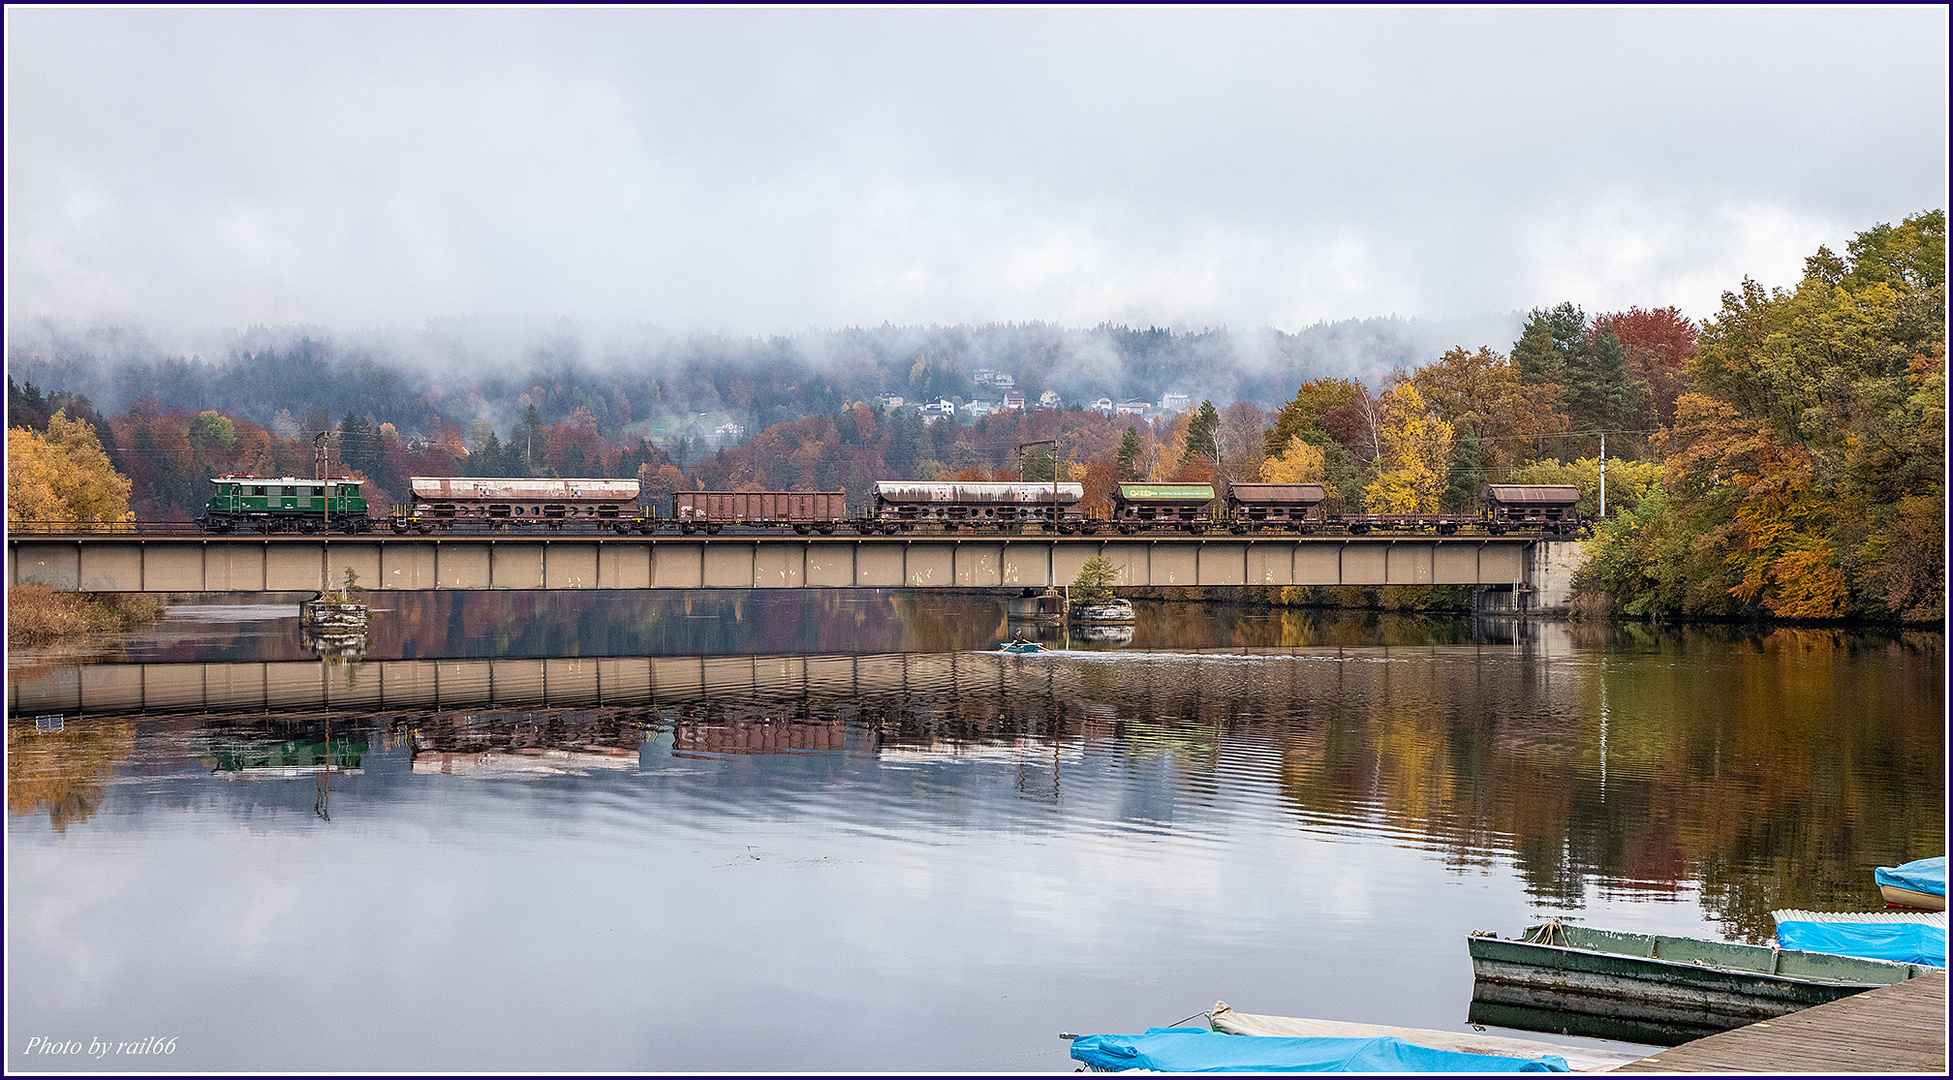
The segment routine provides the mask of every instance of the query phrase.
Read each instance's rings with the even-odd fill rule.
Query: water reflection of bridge
[[[333,666],[314,661],[70,665],[8,682],[9,716],[234,713],[386,712],[502,708],[640,708],[700,704],[719,710],[777,702],[870,702],[891,697],[992,705],[1008,690],[1028,690],[1042,675],[1045,691],[1076,702],[1093,698],[1094,664],[1064,663],[1065,654],[1023,657],[990,652],[920,652],[895,654],[587,657],[436,660],[372,660]],[[1084,654],[1107,662],[1147,664],[1149,656],[1221,662],[1246,655],[1311,657],[1428,656],[1436,649],[1502,649],[1499,645],[1178,650],[1170,654]]]
[[[790,655],[430,660],[380,660],[332,667],[315,661],[74,665],[8,684],[9,715],[204,712],[383,711],[470,708],[636,707],[694,702],[866,698],[914,688],[955,696],[998,691],[1018,658],[983,653],[918,653],[885,655]]]

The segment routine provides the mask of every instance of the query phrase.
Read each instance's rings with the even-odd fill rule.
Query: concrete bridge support
[[[1510,583],[1488,583],[1476,596],[1475,611],[1486,614],[1504,614],[1549,617],[1566,617],[1571,609],[1573,576],[1586,557],[1587,541],[1568,539],[1543,539],[1533,544],[1526,555],[1525,576]]]

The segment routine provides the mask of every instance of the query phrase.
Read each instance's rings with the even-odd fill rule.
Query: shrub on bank
[[[147,625],[161,613],[161,602],[149,594],[86,594],[55,591],[43,584],[9,587],[7,599],[7,639],[9,646],[34,646],[56,643],[99,633],[123,632]]]

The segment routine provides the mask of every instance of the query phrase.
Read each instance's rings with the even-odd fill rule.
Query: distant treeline
[[[1340,321],[1289,332],[1182,331],[1109,325],[1077,330],[1044,323],[850,329],[762,339],[699,335],[676,339],[596,343],[568,333],[520,347],[399,344],[361,348],[323,334],[247,333],[217,357],[169,355],[126,333],[66,333],[51,327],[16,328],[9,341],[8,370],[19,380],[88,396],[109,413],[148,397],[161,412],[214,410],[289,435],[318,431],[348,413],[432,440],[450,425],[465,433],[480,419],[509,442],[533,405],[543,424],[555,424],[585,409],[604,440],[646,435],[670,449],[680,437],[698,439],[727,421],[750,433],[894,393],[908,400],[1001,401],[1002,391],[976,380],[979,371],[1000,372],[1033,402],[1048,389],[1068,403],[1107,398],[1157,403],[1169,391],[1219,401],[1281,402],[1306,378],[1330,374],[1372,381],[1456,345],[1505,347],[1520,323],[1514,316],[1445,323],[1389,318]]]

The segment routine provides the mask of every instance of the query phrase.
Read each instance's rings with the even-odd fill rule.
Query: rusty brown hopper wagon
[[[1578,487],[1571,485],[1485,485],[1483,493],[1487,519],[1496,532],[1502,527],[1538,527],[1550,532],[1565,533],[1575,531],[1582,523],[1575,507],[1581,497]]]
[[[1326,499],[1326,489],[1320,483],[1272,483],[1250,482],[1232,484],[1228,492],[1227,503],[1230,522],[1238,529],[1261,526],[1305,528],[1321,518],[1316,511]]]
[[[1135,483],[1120,483],[1114,493],[1112,516],[1124,533],[1136,528],[1158,525],[1186,525],[1196,532],[1203,530],[1211,515],[1211,504],[1215,497],[1214,489],[1209,484]]]

